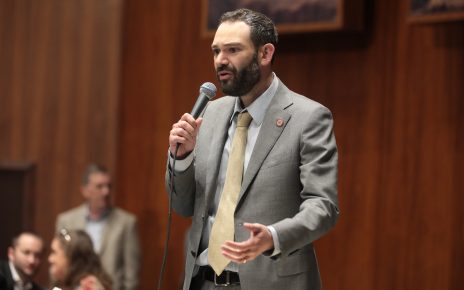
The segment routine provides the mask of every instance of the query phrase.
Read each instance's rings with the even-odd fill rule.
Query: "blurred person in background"
[[[92,241],[88,234],[82,230],[69,231],[65,229],[61,229],[52,240],[50,254],[48,260],[50,265],[49,272],[53,289],[72,290],[113,290],[110,276],[105,271],[102,266],[99,256],[94,252]]]
[[[42,288],[32,281],[36,274],[41,263],[41,259],[43,252],[43,242],[41,237],[34,233],[30,232],[23,232],[13,238],[11,246],[8,249],[8,261],[0,261],[0,290],[42,290]]]
[[[85,200],[83,204],[67,211],[59,215],[56,222],[56,230],[58,231],[63,228],[70,230],[85,230],[91,238],[93,243],[95,252],[100,256],[103,267],[111,277],[113,281],[114,290],[137,290],[139,283],[140,252],[136,217],[132,214],[118,207],[112,206],[111,199],[111,177],[109,172],[104,166],[96,164],[90,164],[86,169],[82,178],[81,192]]]

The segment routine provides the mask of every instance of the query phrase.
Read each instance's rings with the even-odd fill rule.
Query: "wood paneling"
[[[9,163],[32,162],[36,165],[35,175],[33,227],[49,241],[53,233],[56,215],[82,201],[79,189],[81,172],[88,162],[100,162],[115,170],[117,130],[118,123],[121,23],[122,2],[118,0],[42,0],[38,1],[18,0],[0,0],[0,161]],[[39,280],[46,285],[48,280],[46,261],[41,270]]]
[[[340,202],[342,213],[340,221],[331,233],[317,242],[318,256],[325,289],[367,290],[414,289],[462,289],[464,267],[464,226],[460,187],[464,169],[464,141],[461,127],[464,123],[464,23],[409,24],[407,20],[407,6],[405,0],[366,1],[366,27],[361,33],[315,33],[282,36],[277,51],[275,72],[289,87],[326,105],[334,114],[336,135],[340,153]],[[79,202],[78,184],[81,171],[86,162],[93,160],[105,163],[116,170],[115,203],[135,213],[139,219],[143,254],[141,280],[142,289],[154,289],[157,283],[166,233],[167,197],[164,187],[164,172],[168,146],[168,136],[172,123],[193,106],[201,83],[215,80],[210,49],[211,38],[201,37],[201,1],[152,1],[146,0],[116,1],[0,0],[0,161],[33,161],[37,164],[35,224],[39,231],[50,234],[57,213]],[[184,237],[190,221],[174,214],[173,228],[163,289],[178,289],[182,277]]]
[[[34,206],[36,196],[33,191],[34,187],[34,164],[10,164],[0,163],[0,220],[3,221],[0,239],[0,249],[5,249],[0,254],[0,259],[8,259],[7,252],[7,247],[11,246],[12,238],[24,230],[30,230],[33,228]]]
[[[180,113],[191,109],[201,83],[211,78],[211,74],[204,74],[203,69],[212,72],[209,57],[209,40],[199,40],[200,28],[197,24],[197,16],[200,12],[200,5],[193,1],[126,1],[123,61],[121,106],[122,110],[121,133],[118,167],[119,190],[116,197],[118,203],[123,204],[132,211],[138,213],[143,254],[141,289],[154,289],[157,284],[163,253],[167,219],[167,197],[164,187],[164,174],[168,145],[166,138],[172,124]],[[184,234],[189,221],[185,219],[181,219],[174,215],[173,229],[164,281],[164,289],[178,289],[183,271],[183,248]],[[196,57],[202,54],[206,57]]]
[[[325,289],[460,289],[462,284],[464,228],[458,199],[463,169],[463,139],[460,127],[464,122],[463,106],[464,90],[464,26],[463,22],[428,25],[412,25],[407,22],[407,8],[403,0],[389,1],[366,1],[366,27],[362,33],[324,33],[289,35],[282,36],[277,51],[275,72],[289,87],[328,106],[334,112],[336,133],[340,154],[340,179],[339,186],[342,215],[339,223],[330,234],[316,243]],[[209,39],[201,37],[200,28],[201,6],[197,3],[174,1],[129,1],[127,5],[122,99],[123,103],[119,176],[121,191],[117,198],[140,214],[143,226],[142,239],[146,252],[142,280],[144,290],[155,285],[161,262],[167,212],[167,201],[163,181],[170,126],[185,112],[189,111],[195,100],[197,89],[202,82],[214,79]],[[175,216],[164,289],[176,289],[183,262],[183,235],[190,221]]]

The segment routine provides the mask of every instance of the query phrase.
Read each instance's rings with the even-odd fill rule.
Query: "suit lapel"
[[[242,186],[237,206],[239,208],[242,198],[244,198],[246,192],[260,168],[261,168],[262,164],[285,128],[291,116],[285,109],[292,104],[291,100],[287,97],[286,91],[288,90],[279,80],[279,87],[272,101],[264,119],[247,168],[243,178]]]
[[[236,99],[232,98],[226,102],[225,102],[224,106],[217,108],[214,112],[215,115],[213,117],[215,124],[217,124],[217,128],[216,132],[224,132],[224,134],[214,134],[214,132],[211,133],[212,140],[211,141],[211,150],[208,157],[208,166],[206,178],[205,201],[207,205],[209,205],[216,191],[219,168],[225,143],[228,133],[229,123],[234,107]]]
[[[88,206],[85,202],[84,204],[83,203],[79,208],[79,212],[74,221],[75,224],[72,227],[72,229],[86,229],[87,219],[89,213]]]
[[[109,236],[111,232],[110,230],[115,222],[115,212],[114,208],[111,208],[106,221],[103,228],[102,238],[99,255],[101,256],[105,250],[106,249],[108,248],[107,243],[108,245]]]
[[[14,282],[11,271],[9,267],[9,265],[8,261],[0,261],[1,265],[1,269],[0,274],[0,276],[3,272],[4,276],[6,289],[13,289],[14,287]]]

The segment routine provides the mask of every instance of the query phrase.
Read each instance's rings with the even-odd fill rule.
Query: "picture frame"
[[[409,14],[408,21],[411,23],[423,23],[440,22],[457,21],[464,20],[464,0],[409,0]]]
[[[240,8],[248,8],[263,13],[272,19],[277,27],[279,34],[315,32],[347,30],[361,30],[363,26],[364,0],[281,0],[277,1],[259,0],[202,0],[202,35],[207,36],[212,36],[217,26],[219,18],[224,12],[234,10]]]

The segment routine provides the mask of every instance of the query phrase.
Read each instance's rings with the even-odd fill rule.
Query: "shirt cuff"
[[[271,233],[273,240],[274,245],[274,249],[270,256],[273,257],[280,254],[281,252],[278,236],[276,231],[274,227],[272,226],[267,226],[267,227]]]
[[[177,172],[182,172],[184,171],[192,164],[194,155],[192,151],[188,156],[181,160],[177,159],[176,160],[174,171]],[[171,169],[173,166],[173,162],[174,160],[169,150],[168,149],[169,162]]]

